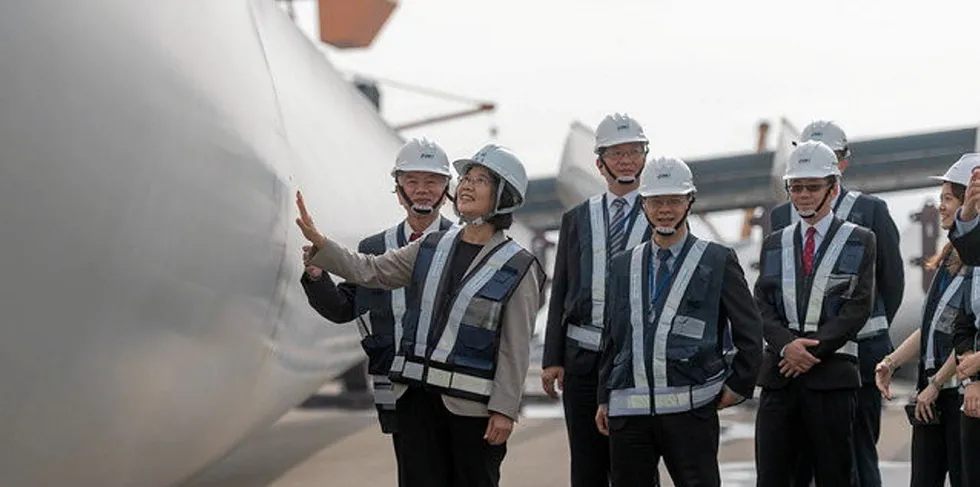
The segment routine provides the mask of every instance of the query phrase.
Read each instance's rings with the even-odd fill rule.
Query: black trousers
[[[467,417],[453,414],[446,409],[440,394],[412,386],[397,402],[399,421],[398,438],[400,485],[407,487],[497,487],[500,479],[500,467],[506,453],[506,445],[491,446],[483,437],[489,420],[485,417]]]
[[[962,398],[956,389],[947,389],[940,392],[933,409],[941,412],[942,424],[931,426],[913,426],[912,432],[911,487],[943,487],[948,472],[951,486],[961,486],[962,471],[960,407],[962,403]]]
[[[853,427],[853,452],[855,471],[852,475],[856,487],[882,487],[876,445],[880,435],[880,428],[882,405],[881,395],[875,383],[865,384],[858,390]],[[807,487],[811,485],[814,479],[813,468],[813,459],[809,445],[805,445],[801,448],[804,453],[800,457],[793,485],[797,487]]]
[[[663,458],[673,483],[678,487],[717,487],[721,486],[718,462],[719,434],[720,430],[716,401],[692,411],[658,416],[627,416],[610,418],[610,444],[613,487],[659,486],[659,461]]]
[[[803,455],[810,455],[814,467],[816,486],[821,487],[846,487],[852,485],[853,454],[852,450],[853,440],[852,426],[857,394],[857,389],[845,389],[828,391],[808,390],[794,381],[782,389],[763,389],[756,418],[756,449],[757,487],[784,487],[791,485]]]
[[[596,370],[588,374],[565,374],[562,399],[564,408],[566,428],[569,440],[571,468],[571,487],[608,487],[610,466],[609,439],[600,433],[596,427],[595,418],[598,406],[597,401],[598,376]]]
[[[961,437],[961,458],[963,470],[962,487],[980,487],[980,418],[974,418],[968,417],[960,413]]]

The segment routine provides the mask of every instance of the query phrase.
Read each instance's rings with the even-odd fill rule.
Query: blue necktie
[[[664,290],[668,287],[667,285],[670,278],[670,269],[668,264],[668,260],[671,256],[671,253],[669,249],[657,249],[658,264],[655,279],[654,299],[653,302],[655,308]]]

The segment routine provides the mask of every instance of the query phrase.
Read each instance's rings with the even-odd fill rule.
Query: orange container
[[[319,0],[320,39],[324,42],[339,48],[359,48],[368,47],[373,41],[397,5],[397,0]]]

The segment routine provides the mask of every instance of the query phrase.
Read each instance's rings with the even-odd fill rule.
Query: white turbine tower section
[[[352,326],[330,326],[310,309],[299,285],[301,239],[294,224],[293,194],[302,188],[323,232],[349,246],[404,216],[392,196],[389,169],[401,141],[271,1],[167,1],[89,0],[82,2],[0,2],[0,194],[0,313],[0,452],[0,485],[14,487],[51,485],[164,487],[177,483],[223,455],[251,431],[264,427],[362,357]]]

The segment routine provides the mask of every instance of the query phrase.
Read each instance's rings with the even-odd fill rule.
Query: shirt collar
[[[807,222],[801,219],[800,222],[800,228],[801,236],[805,238],[807,230],[812,226],[816,228],[816,236],[822,237],[826,236],[834,217],[833,212],[828,212],[824,217],[813,225],[808,224]]]
[[[606,206],[607,210],[612,210],[612,202],[617,198],[623,198],[626,202],[624,209],[626,213],[630,212],[633,206],[636,201],[638,194],[638,189],[630,191],[622,196],[618,196],[613,193],[609,191],[606,192]]]
[[[423,232],[423,236],[424,236],[437,231],[440,229],[442,217],[438,216]],[[403,233],[405,241],[409,241],[413,231],[411,226],[406,219],[403,226]]]
[[[671,258],[676,259],[678,258],[688,238],[684,238],[667,248],[671,253]],[[653,261],[659,260],[657,256],[658,250],[662,248],[654,241],[656,240],[651,239],[652,246],[651,250],[653,253]]]

